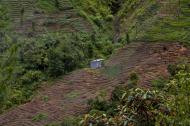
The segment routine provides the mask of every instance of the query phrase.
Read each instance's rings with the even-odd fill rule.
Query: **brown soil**
[[[168,77],[167,66],[169,64],[177,62],[179,58],[186,57],[190,57],[190,50],[183,47],[177,43],[146,43],[140,42],[138,43],[133,43],[123,48],[118,50],[106,63],[106,67],[120,66],[121,69],[117,75],[113,77],[109,77],[101,70],[97,70],[87,69],[77,70],[69,74],[58,80],[51,86],[41,89],[40,94],[35,97],[32,101],[9,110],[0,116],[0,126],[43,126],[49,123],[62,120],[66,117],[80,115],[85,113],[88,108],[87,104],[87,100],[93,98],[99,94],[103,90],[107,92],[109,97],[114,87],[122,84],[126,84],[129,75],[133,70],[140,76],[139,86],[146,88],[151,88],[151,81],[159,77],[159,76]],[[44,114],[48,116],[46,118],[38,121],[34,121],[33,118],[39,114]]]

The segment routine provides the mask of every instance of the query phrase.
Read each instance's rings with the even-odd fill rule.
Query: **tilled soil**
[[[145,88],[151,88],[151,81],[159,77],[160,76],[168,78],[167,65],[178,62],[183,57],[189,58],[190,54],[190,50],[184,47],[177,43],[148,43],[140,42],[138,43],[132,43],[120,49],[114,54],[111,57],[106,63],[106,68],[110,68],[114,66],[119,66],[119,73],[112,77],[108,76],[103,70],[104,68],[98,70],[86,69],[77,70],[73,72],[54,82],[52,86],[48,86],[45,88],[40,89],[40,93],[28,103],[19,106],[11,109],[1,115],[0,116],[0,126],[43,126],[50,123],[62,120],[67,117],[80,115],[86,113],[88,109],[87,101],[92,98],[96,97],[102,91],[107,92],[108,99],[110,95],[115,86],[120,85],[124,85],[127,83],[129,76],[131,72],[136,72],[140,78],[138,86]],[[41,114],[46,116],[42,120],[38,120],[33,119]]]

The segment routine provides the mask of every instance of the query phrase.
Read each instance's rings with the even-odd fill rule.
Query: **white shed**
[[[95,69],[103,67],[103,63],[104,59],[98,59],[91,61],[90,66],[91,68]]]

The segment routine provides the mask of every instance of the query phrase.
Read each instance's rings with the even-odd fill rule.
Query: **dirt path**
[[[139,43],[133,43],[119,50],[108,60],[106,64],[106,68],[111,68],[114,66],[119,66],[119,72],[115,75],[113,77],[109,77],[103,70],[98,70],[84,69],[75,71],[55,82],[51,87],[43,89],[40,94],[32,100],[32,101],[9,110],[0,116],[0,126],[43,126],[49,123],[61,120],[67,117],[74,115],[79,115],[85,113],[87,110],[87,100],[96,96],[103,90],[108,92],[108,96],[115,86],[122,84],[126,84],[129,74],[133,71],[139,74],[140,80],[139,86],[149,88],[152,80],[156,78],[160,75],[166,77],[168,76],[167,69],[168,64],[176,62],[179,58],[184,57],[189,57],[190,51],[176,43],[145,43],[141,42]],[[44,117],[42,119],[34,118],[40,116]]]

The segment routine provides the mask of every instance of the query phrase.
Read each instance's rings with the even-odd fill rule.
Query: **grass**
[[[44,96],[42,96],[42,98],[44,102],[48,102],[49,101],[49,97],[46,95]]]
[[[31,119],[36,122],[43,120],[46,120],[48,117],[49,116],[45,113],[40,113],[36,115]]]
[[[190,7],[188,7],[189,1],[190,0],[181,0],[180,11],[179,13],[177,7],[179,7],[178,2],[177,0],[172,1],[171,5],[171,1],[167,0],[169,2],[168,4],[171,8],[173,10],[168,10],[167,6],[159,5],[156,1],[152,1],[148,0],[144,5],[137,8],[132,12],[131,16],[127,17],[124,26],[126,25],[128,28],[129,34],[132,41],[169,41],[174,42],[172,41],[184,42],[188,43],[190,40],[190,31],[189,33],[190,27]],[[168,15],[164,16],[159,16],[159,14],[164,14],[165,13]],[[171,7],[175,6],[175,10]]]
[[[106,66],[106,67],[102,69],[102,73],[106,75],[106,76],[110,78],[114,78],[118,76],[121,71],[122,67],[121,69],[121,66],[117,65],[115,66]]]
[[[55,122],[45,125],[46,126],[78,126],[79,124],[80,118],[76,117],[68,117],[63,120],[64,121],[59,122]]]
[[[158,89],[162,90],[165,86],[166,83],[167,85],[167,80],[162,77],[160,77],[154,80],[151,81],[153,82],[151,82],[153,87],[156,89]]]
[[[79,96],[80,94],[80,92],[76,91],[72,91],[66,95],[66,98],[71,99],[73,99]]]
[[[47,13],[51,13],[56,11],[57,10],[53,1],[47,0],[38,0],[38,2],[36,4],[39,9]]]
[[[100,90],[97,92],[97,96],[104,99],[104,97],[105,99],[107,95],[108,97],[107,90],[103,89],[101,90]]]

